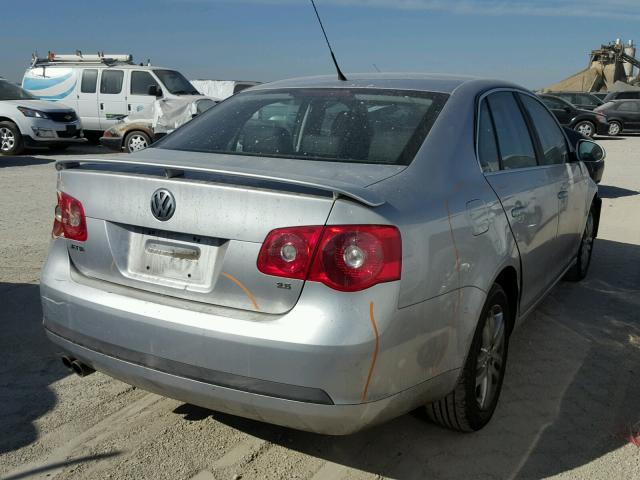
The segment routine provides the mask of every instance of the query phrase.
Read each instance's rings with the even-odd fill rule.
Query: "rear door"
[[[640,129],[640,101],[632,100],[630,101],[621,102],[616,111],[623,120],[625,125],[624,126],[625,129],[629,129],[636,130]]]
[[[588,185],[588,170],[577,161],[571,162],[566,138],[557,123],[540,102],[529,95],[518,94],[528,114],[540,148],[539,163],[545,166],[549,183],[552,187],[558,203],[558,226],[554,252],[556,261],[550,271],[560,274],[573,259],[577,253],[586,216],[586,197]]]
[[[132,70],[129,84],[127,102],[127,113],[134,113],[141,111],[153,103],[157,98],[153,95],[148,95],[149,87],[153,86],[160,87],[159,83],[149,71],[139,70]]]
[[[81,77],[80,86],[77,91],[78,110],[78,114],[81,118],[84,130],[101,130],[98,105],[98,68],[88,68],[81,71]]]
[[[100,129],[105,130],[117,123],[118,119],[127,115],[127,108],[125,90],[125,70],[113,68],[103,68],[100,73],[98,103],[99,105]]]
[[[558,220],[558,203],[554,188],[550,183],[547,168],[539,166],[536,156],[536,149],[523,113],[514,93],[510,91],[498,91],[487,96],[481,105],[480,131],[487,130],[482,125],[490,122],[495,136],[499,170],[492,168],[486,171],[486,178],[500,199],[519,250],[522,270],[522,286],[521,307],[523,311],[528,310],[541,296],[555,277],[549,270],[554,268],[554,243],[556,239]],[[481,159],[481,163],[488,165],[497,165],[495,161]]]

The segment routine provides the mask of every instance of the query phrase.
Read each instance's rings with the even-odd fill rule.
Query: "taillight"
[[[322,231],[322,227],[311,226],[309,227],[302,227],[284,228],[271,231],[267,236],[259,253],[257,265],[259,270],[263,273],[275,276],[304,280],[307,276],[315,248]]]
[[[288,278],[303,279],[320,282],[336,290],[350,292],[363,290],[379,283],[399,280],[401,275],[401,239],[399,230],[395,227],[383,225],[343,225],[322,227],[314,226],[277,229],[269,233],[258,256],[258,269],[266,274]]]
[[[62,192],[58,192],[58,204],[55,209],[55,213],[54,224],[52,234],[53,238],[63,237],[68,239],[82,242],[87,240],[87,230],[86,219],[83,206],[80,201]]]

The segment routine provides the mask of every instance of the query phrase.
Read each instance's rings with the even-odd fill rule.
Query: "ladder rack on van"
[[[47,57],[38,57],[37,53],[32,54],[32,67],[45,65],[64,64],[76,64],[87,63],[113,65],[114,64],[134,64],[132,54],[106,54],[102,51],[95,54],[84,55],[79,49],[75,54],[59,54],[49,51]]]

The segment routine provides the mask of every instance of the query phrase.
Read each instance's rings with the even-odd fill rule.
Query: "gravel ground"
[[[601,227],[589,276],[582,284],[560,283],[527,322],[512,335],[510,362],[501,401],[492,422],[483,431],[468,435],[452,433],[425,422],[418,414],[410,414],[356,435],[335,438],[299,432],[213,412],[139,390],[98,373],[83,379],[67,373],[43,334],[37,284],[47,248],[55,196],[54,156],[37,155],[0,159],[0,327],[0,477],[7,479],[39,478],[74,479],[258,479],[303,478],[324,479],[417,478],[450,479],[558,478],[567,479],[640,479],[640,448],[631,441],[635,433],[640,444],[640,273],[640,137],[601,140],[608,152],[607,166],[600,190],[604,200]],[[88,147],[68,155],[103,154],[103,149]]]

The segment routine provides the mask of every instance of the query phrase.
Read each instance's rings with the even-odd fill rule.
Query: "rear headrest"
[[[243,130],[242,141],[243,151],[248,153],[281,154],[288,154],[293,153],[292,136],[285,128],[272,125],[246,125]]]

